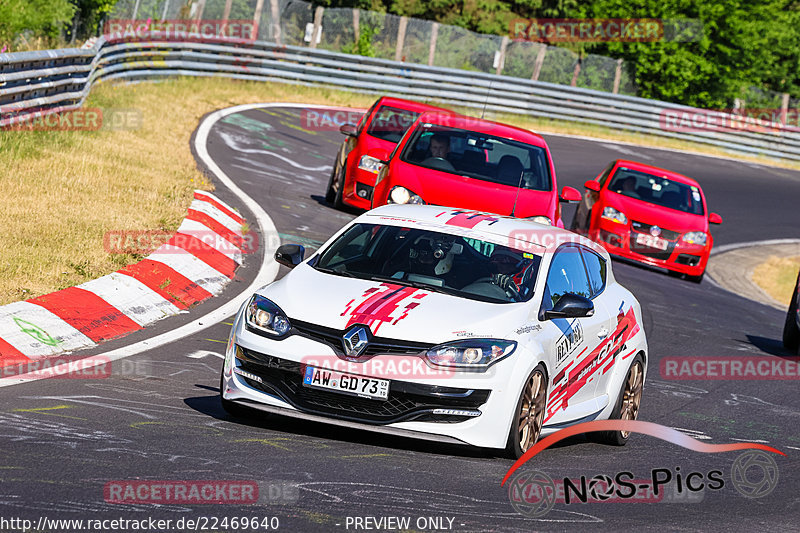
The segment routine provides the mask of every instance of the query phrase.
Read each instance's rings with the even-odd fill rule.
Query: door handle
[[[598,338],[602,339],[607,337],[609,333],[608,329],[605,327],[603,327],[597,332]]]

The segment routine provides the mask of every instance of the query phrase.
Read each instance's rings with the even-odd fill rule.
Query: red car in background
[[[419,118],[398,144],[393,153],[385,156],[386,167],[379,172],[371,207],[392,203],[409,203],[432,204],[534,219],[539,222],[562,227],[560,201],[580,201],[580,192],[565,186],[559,199],[556,177],[549,149],[544,139],[535,133],[508,125],[461,115],[434,113],[426,113]]]
[[[380,97],[364,115],[358,125],[345,124],[340,127],[340,132],[347,136],[341,146],[336,158],[326,192],[326,201],[332,202],[338,210],[348,206],[363,209],[370,208],[376,177],[382,165],[379,158],[375,157],[374,153],[385,154],[391,152],[406,131],[423,112],[430,111],[452,114],[449,110],[417,102],[388,97]]]
[[[671,274],[682,275],[697,283],[702,280],[713,243],[708,224],[722,224],[722,219],[717,213],[708,213],[705,197],[699,185],[695,180],[672,171],[631,161],[615,160],[595,179],[585,182],[586,192],[578,207],[571,229],[588,236],[605,247],[610,254],[667,269]]]

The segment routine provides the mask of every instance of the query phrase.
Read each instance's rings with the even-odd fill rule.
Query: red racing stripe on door
[[[235,261],[226,255],[191,234],[177,233],[166,243],[180,248],[190,253],[216,270],[228,277],[232,278],[237,265]]]
[[[117,271],[133,277],[181,309],[184,309],[213,295],[209,292],[165,264],[149,259],[142,260]]]
[[[116,308],[92,292],[78,287],[70,287],[59,291],[28,300],[27,301],[41,306],[60,318],[95,342],[112,339],[143,328]]]
[[[194,192],[194,198],[211,204],[224,213],[240,224],[244,224],[244,219],[239,214],[232,210],[227,207],[215,199],[200,192]]]

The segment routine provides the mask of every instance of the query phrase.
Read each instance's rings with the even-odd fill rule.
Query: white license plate
[[[645,245],[646,246],[662,250],[666,250],[668,247],[668,241],[664,239],[650,235],[646,234],[638,234],[636,238],[637,244]]]
[[[361,397],[376,399],[388,399],[389,380],[378,379],[353,375],[316,367],[306,366],[302,384],[308,387],[331,390],[341,393],[355,395]]]

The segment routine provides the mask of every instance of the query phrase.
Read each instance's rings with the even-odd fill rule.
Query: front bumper
[[[376,178],[376,174],[357,168],[352,175],[347,176],[345,182],[345,188],[343,192],[343,202],[355,208],[367,210],[371,209],[371,205]]]
[[[336,357],[330,347],[297,334],[279,341],[268,339],[237,327],[226,365],[230,372],[223,372],[223,397],[227,400],[301,418],[312,419],[338,425],[439,441],[454,442],[489,448],[505,448],[509,425],[521,383],[514,374],[512,360],[501,361],[484,373],[451,372],[443,376],[390,378],[389,398],[385,400],[362,398],[316,388],[308,388],[301,383],[304,364],[312,357],[299,354],[320,354],[313,357]],[[395,363],[404,358],[419,359],[419,355],[376,355],[372,360],[391,359]],[[386,375],[374,376],[387,380]],[[369,376],[368,371],[359,374]]]
[[[649,265],[692,276],[700,276],[705,271],[711,249],[710,242],[703,246],[685,243],[678,238],[669,242],[667,250],[662,250],[637,244],[635,238],[640,233],[631,229],[630,225],[625,225],[601,219],[597,227],[592,230],[590,237],[604,247],[610,254]]]

